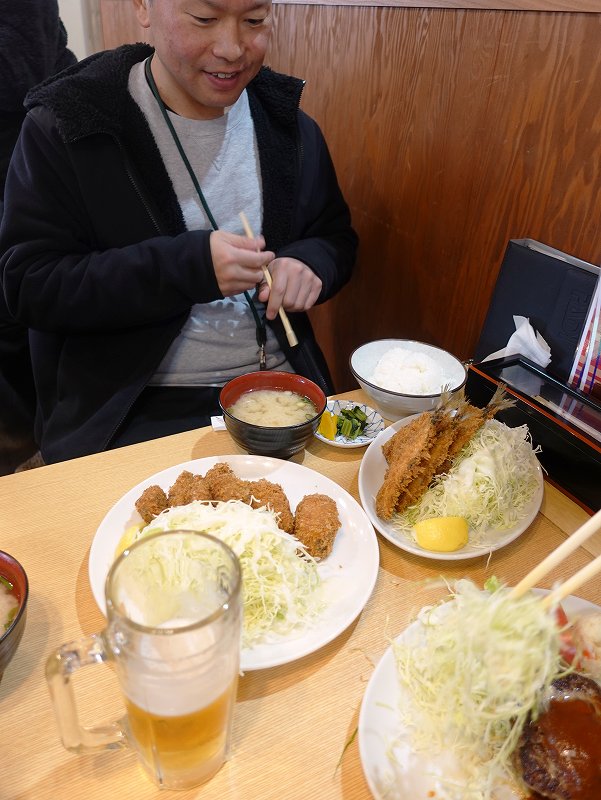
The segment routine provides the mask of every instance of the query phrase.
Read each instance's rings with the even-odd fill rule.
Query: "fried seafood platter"
[[[540,599],[547,593],[537,589],[515,599],[508,588],[497,585],[484,591],[463,579],[439,602],[421,609],[413,623],[394,640],[370,678],[359,716],[359,749],[364,772],[375,800],[513,800],[598,800],[601,796],[601,608],[575,597],[564,598],[562,606],[546,609]],[[580,622],[587,639],[576,634]]]
[[[237,553],[242,569],[244,605],[244,625],[242,643],[242,669],[259,669],[296,660],[333,640],[357,617],[371,594],[377,575],[379,559],[377,539],[364,511],[350,495],[333,481],[303,466],[267,457],[237,455],[199,459],[172,467],[148,478],[125,494],[107,514],[96,532],[90,553],[89,574],[94,597],[101,610],[105,611],[104,584],[109,568],[119,553],[143,536],[176,529],[203,530],[222,539]]]
[[[359,490],[362,503],[375,528],[390,541],[405,550],[428,558],[449,559],[473,558],[503,547],[522,533],[531,523],[539,509],[543,492],[542,472],[526,426],[510,428],[495,418],[497,413],[512,404],[500,388],[485,408],[474,407],[464,396],[443,397],[438,408],[400,420],[384,430],[368,448],[360,467]],[[419,535],[420,529],[432,521],[461,522],[466,525],[467,536],[454,547],[437,546],[436,541],[426,545]]]

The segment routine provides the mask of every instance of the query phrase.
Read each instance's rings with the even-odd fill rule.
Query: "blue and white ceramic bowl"
[[[355,448],[369,445],[373,440],[384,428],[384,422],[382,416],[372,408],[364,404],[350,400],[329,400],[326,406],[326,410],[335,415],[340,415],[341,409],[351,409],[358,407],[367,415],[367,423],[363,433],[353,440],[343,436],[337,435],[334,440],[328,439],[316,431],[315,436],[323,442],[330,445],[343,448]]]

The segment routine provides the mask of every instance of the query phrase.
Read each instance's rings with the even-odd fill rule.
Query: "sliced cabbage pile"
[[[494,789],[512,777],[511,757],[529,713],[536,713],[551,683],[562,671],[560,651],[560,633],[554,614],[542,608],[539,596],[529,593],[515,600],[505,586],[490,592],[482,591],[468,580],[457,581],[450,603],[422,609],[418,618],[419,624],[393,645],[400,684],[406,691],[402,692],[401,720],[411,731],[411,739],[415,749],[432,756],[451,750],[465,771],[466,783],[454,793],[451,786],[449,796],[474,800],[486,800],[494,796]]]
[[[259,643],[270,643],[309,626],[323,608],[317,564],[298,539],[278,528],[276,513],[266,508],[254,509],[239,500],[213,503],[196,501],[184,506],[168,508],[141,530],[136,539],[161,531],[176,530],[193,530],[207,532],[225,542],[237,555],[241,563],[244,619],[242,646],[248,648]]]
[[[511,528],[523,518],[527,506],[532,499],[539,485],[537,459],[531,443],[527,425],[511,428],[495,419],[485,423],[463,449],[449,472],[437,477],[418,503],[409,507],[405,512],[394,516],[392,523],[399,532],[410,535],[412,527],[419,521],[432,517],[458,516],[467,519],[470,530],[470,543],[477,545],[481,534],[488,530],[504,531]]]

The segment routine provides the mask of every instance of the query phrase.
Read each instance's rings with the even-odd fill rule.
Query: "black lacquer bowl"
[[[326,406],[326,396],[319,386],[307,378],[294,373],[275,371],[258,371],[234,378],[223,387],[220,394],[220,403],[226,428],[236,443],[250,454],[267,456],[286,459],[301,451],[313,436],[319,425],[320,419]],[[262,389],[274,389],[294,392],[309,399],[315,406],[317,413],[311,419],[299,424],[287,426],[270,427],[253,424],[241,420],[232,415],[229,410],[242,394]]]
[[[17,611],[7,629],[0,628],[0,682],[7,666],[15,653],[23,635],[26,620],[28,593],[28,580],[25,570],[17,560],[4,551],[0,551],[0,576],[14,586],[12,590],[19,603]]]

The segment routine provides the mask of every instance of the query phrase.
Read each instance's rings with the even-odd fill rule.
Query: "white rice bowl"
[[[350,369],[361,387],[374,403],[385,418],[394,421],[411,414],[420,413],[435,407],[444,388],[454,393],[463,387],[467,378],[467,372],[461,361],[451,354],[435,346],[413,340],[385,339],[367,343],[356,349],[350,357]]]

